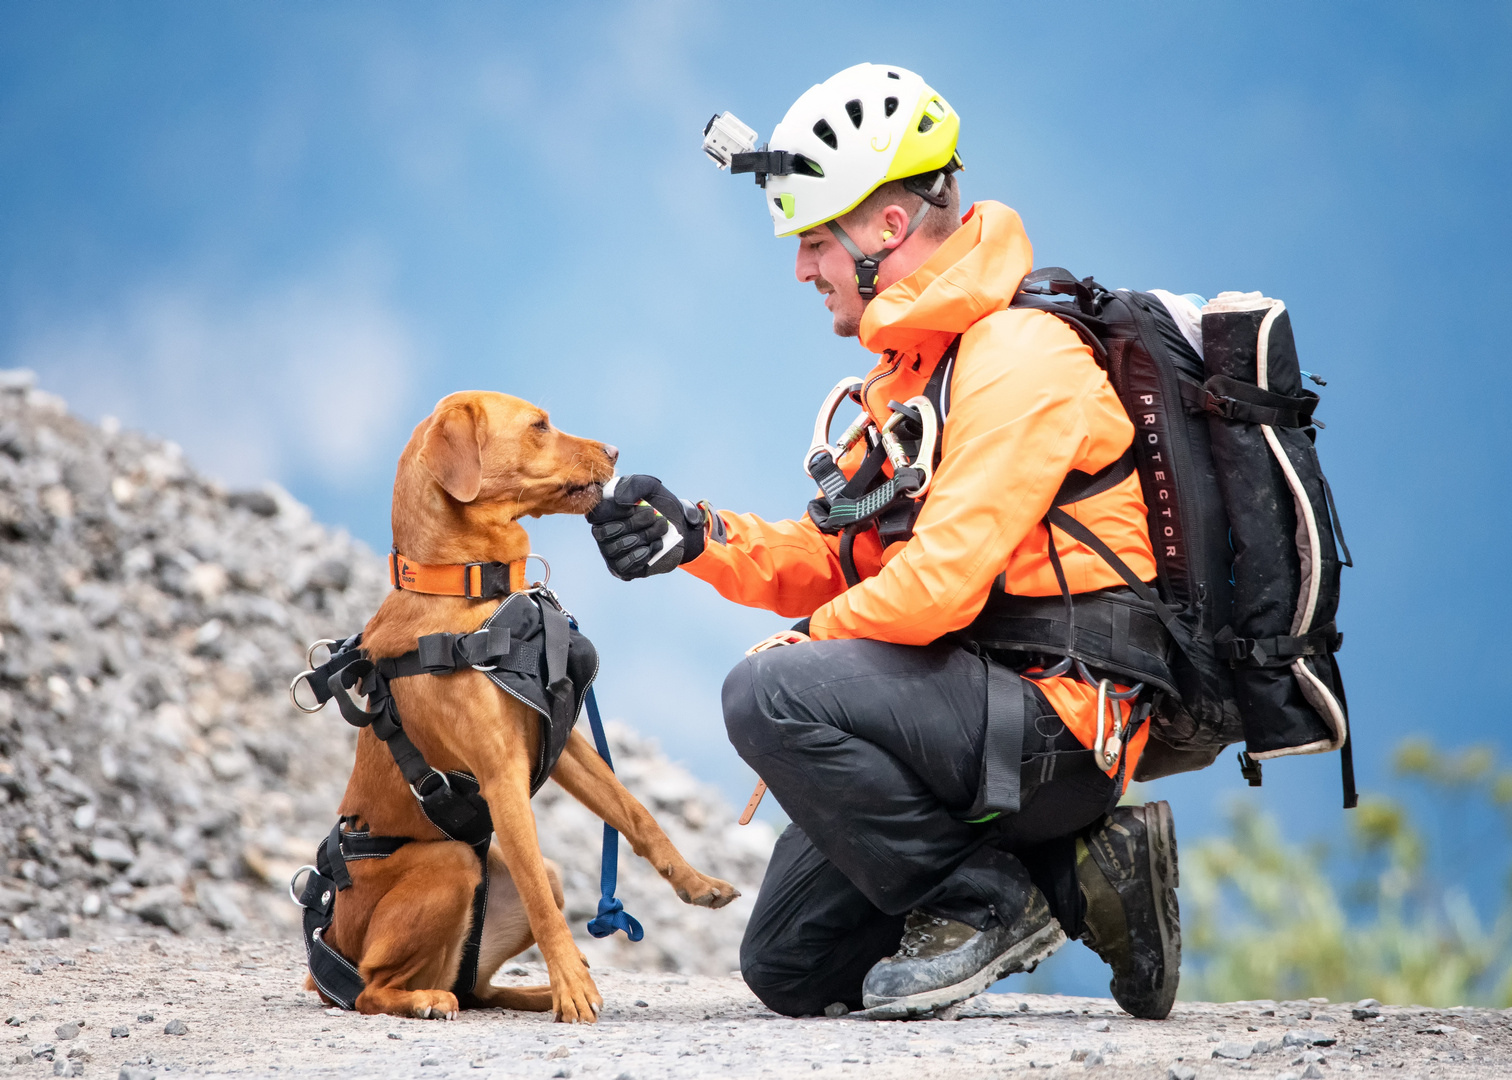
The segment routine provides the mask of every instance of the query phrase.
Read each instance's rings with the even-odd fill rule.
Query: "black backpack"
[[[1243,739],[1240,768],[1252,786],[1260,786],[1262,760],[1340,750],[1346,808],[1356,804],[1347,704],[1335,655],[1343,641],[1335,626],[1341,565],[1352,565],[1315,447],[1317,395],[1305,389],[1285,305],[1257,294],[1223,293],[1201,311],[1169,293],[1111,290],[1055,267],[1027,276],[1013,305],[1046,311],[1064,320],[1090,346],[1135,425],[1134,462],[1141,477],[1158,574],[1156,596],[1101,543],[1070,530],[1110,562],[1136,593],[1151,603],[1177,645],[1170,658],[1171,685],[1156,692],[1151,737],[1134,777],[1144,780],[1205,767],[1228,745]]]

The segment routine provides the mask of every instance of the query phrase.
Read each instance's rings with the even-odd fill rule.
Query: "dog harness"
[[[357,728],[368,728],[387,746],[426,818],[449,839],[467,844],[478,858],[483,875],[473,897],[471,925],[452,992],[464,1003],[475,991],[488,888],[487,853],[494,826],[476,778],[464,772],[443,773],[430,766],[405,732],[389,684],[394,679],[426,675],[442,677],[469,670],[482,671],[501,690],[539,714],[541,750],[532,770],[530,792],[533,796],[552,773],[586,700],[598,752],[613,768],[591,685],[598,672],[598,653],[548,588],[508,589],[505,599],[476,632],[464,634],[437,633],[421,637],[415,650],[398,657],[372,659],[362,648],[362,635],[311,645],[312,667],[295,678],[290,694],[301,711],[312,712],[334,699],[344,719]],[[323,994],[343,1008],[351,1010],[366,985],[355,964],[323,939],[333,920],[337,895],[352,885],[348,862],[389,857],[416,838],[375,836],[356,829],[357,815],[341,816],[316,853],[314,864],[299,868],[290,884],[290,897],[304,909],[304,939],[311,976]],[[606,825],[601,898],[598,915],[587,927],[598,938],[623,928],[631,940],[640,940],[644,932],[614,896],[618,833]],[[297,700],[300,684],[306,684],[318,703],[312,709]],[[471,589],[470,567],[458,567],[457,585]],[[313,666],[313,652],[323,645],[332,651],[324,664]],[[452,583],[433,574],[425,583],[440,589]],[[396,572],[394,587],[433,591],[405,584]],[[302,890],[294,888],[301,875],[307,875]]]

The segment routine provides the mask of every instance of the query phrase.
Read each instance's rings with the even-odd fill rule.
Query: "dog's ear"
[[[437,412],[425,434],[419,454],[419,460],[446,492],[461,502],[471,502],[478,496],[482,481],[482,446],[486,430],[482,411],[474,402],[459,402]]]

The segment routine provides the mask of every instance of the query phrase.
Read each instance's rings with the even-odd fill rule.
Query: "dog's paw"
[[[602,998],[587,970],[586,961],[580,972],[570,974],[551,971],[551,986],[555,1021],[570,1023],[596,1023],[602,1006]]]
[[[709,877],[693,870],[690,881],[674,883],[674,888],[678,896],[682,901],[691,905],[718,909],[728,904],[741,895],[731,884],[720,879]]]
[[[414,1017],[424,1019],[455,1019],[459,1011],[459,1004],[455,996],[447,991],[426,990],[412,992],[411,1013]]]

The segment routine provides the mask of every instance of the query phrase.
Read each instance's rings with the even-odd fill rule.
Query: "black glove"
[[[703,552],[705,540],[705,512],[699,507],[675,496],[655,477],[640,474],[613,478],[605,487],[601,503],[585,515],[609,570],[617,577],[628,580],[669,572]]]

